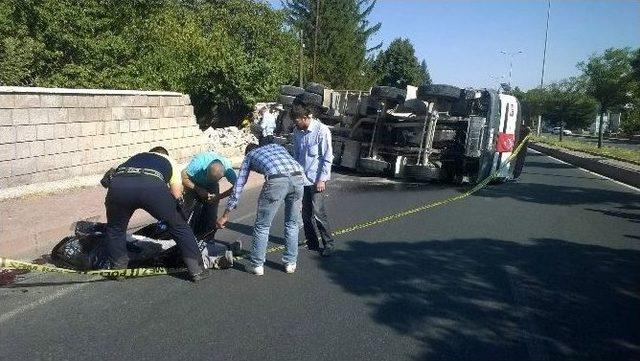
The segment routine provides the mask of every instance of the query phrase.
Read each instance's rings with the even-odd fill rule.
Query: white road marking
[[[537,154],[541,154],[563,164],[569,165],[576,168],[588,173],[610,181],[633,190],[640,193],[640,188],[635,187],[608,177],[594,172],[580,167],[570,163],[566,162],[554,157],[530,148],[527,150]],[[526,166],[526,161],[525,164]]]
[[[92,282],[87,282],[85,283],[81,283],[68,287],[62,288],[57,291],[42,298],[36,300],[32,302],[21,306],[13,310],[0,315],[0,325],[7,321],[16,316],[31,310],[37,307],[45,304],[55,300],[70,293],[78,290],[90,284]]]

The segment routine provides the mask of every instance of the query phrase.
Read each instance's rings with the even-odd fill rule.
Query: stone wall
[[[198,128],[189,96],[180,93],[106,90],[30,88],[20,87],[0,87],[0,188],[11,187],[101,173],[112,166],[120,163],[132,155],[158,145],[166,147],[178,162],[184,162],[192,155],[206,148],[206,139]]]

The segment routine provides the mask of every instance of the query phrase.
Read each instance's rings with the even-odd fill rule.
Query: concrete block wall
[[[72,177],[99,174],[122,162],[132,155],[158,145],[166,147],[178,162],[183,162],[206,147],[206,139],[197,125],[189,96],[172,92],[127,91],[111,90],[30,88],[21,87],[0,87],[0,189],[10,187],[66,179]]]

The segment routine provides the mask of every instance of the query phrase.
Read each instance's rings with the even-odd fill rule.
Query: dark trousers
[[[194,232],[199,238],[207,234],[207,239],[213,239],[215,234],[218,211],[219,201],[209,203],[199,197],[196,192],[190,189],[186,189],[183,196],[184,200],[184,209],[189,218],[189,224]],[[202,187],[210,193],[215,194],[219,194],[219,183],[215,183]]]
[[[185,264],[192,275],[202,272],[203,262],[197,245],[195,236],[185,220],[178,210],[176,201],[171,194],[166,184],[155,177],[142,175],[134,176],[117,176],[112,179],[105,202],[107,217],[107,225],[106,232],[108,240],[107,249],[111,266],[115,268],[126,268],[128,263],[128,257],[126,245],[126,232],[130,218],[136,209],[143,209],[155,218],[166,223],[169,232],[173,237],[180,250]]]
[[[304,187],[304,191],[302,205],[302,217],[307,244],[310,249],[314,249],[319,248],[319,241],[321,238],[325,248],[333,248],[334,244],[334,239],[332,238],[324,203],[324,198],[327,192],[317,192],[314,185]]]

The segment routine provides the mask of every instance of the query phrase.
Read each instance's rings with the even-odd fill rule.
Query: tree
[[[563,121],[567,127],[574,129],[584,128],[588,126],[592,123],[596,116],[598,108],[598,102],[588,95],[574,91],[568,91],[554,85],[553,84],[547,92],[544,112],[543,117],[552,124],[559,126]]]
[[[596,117],[598,106],[598,102],[593,98],[581,90],[582,82],[582,78],[570,78],[559,82],[551,84],[544,88],[537,88],[524,92],[517,88],[512,92],[520,101],[523,108],[523,116],[531,121],[535,117],[541,115],[548,124],[556,126],[560,126],[563,121],[568,128],[584,128],[590,125]]]
[[[378,31],[381,23],[371,25],[367,19],[376,4],[376,0],[283,0],[282,3],[288,15],[288,22],[293,28],[302,32],[303,40],[306,45],[304,51],[307,58],[306,64],[310,64],[309,74],[308,78],[316,82],[320,82],[335,88],[346,88],[361,87],[365,80],[366,54],[373,49],[367,49],[367,43],[370,37]]]
[[[582,70],[586,85],[586,92],[600,102],[602,112],[616,110],[620,110],[626,105],[631,102],[632,80],[632,66],[631,68],[632,55],[629,48],[611,48],[606,50],[602,55],[596,55],[592,56],[585,62],[578,63],[578,67]]]
[[[203,128],[213,123],[221,125],[236,124],[257,101],[276,98],[279,85],[291,82],[295,77],[295,69],[289,65],[296,59],[297,44],[294,34],[284,27],[285,14],[260,1],[232,0],[83,0],[80,7],[77,0],[0,0],[0,84],[54,87],[106,88],[179,91],[191,95],[197,117]]]
[[[399,38],[392,41],[388,48],[380,53],[376,59],[374,67],[378,76],[377,84],[403,88],[407,85],[420,85],[431,81],[428,71],[426,68],[426,61],[420,64],[415,54],[415,50],[412,44],[408,39]]]
[[[426,60],[423,59],[420,66],[421,68],[421,77],[423,78],[422,82],[417,85],[427,85],[432,84],[432,80],[427,66]]]

